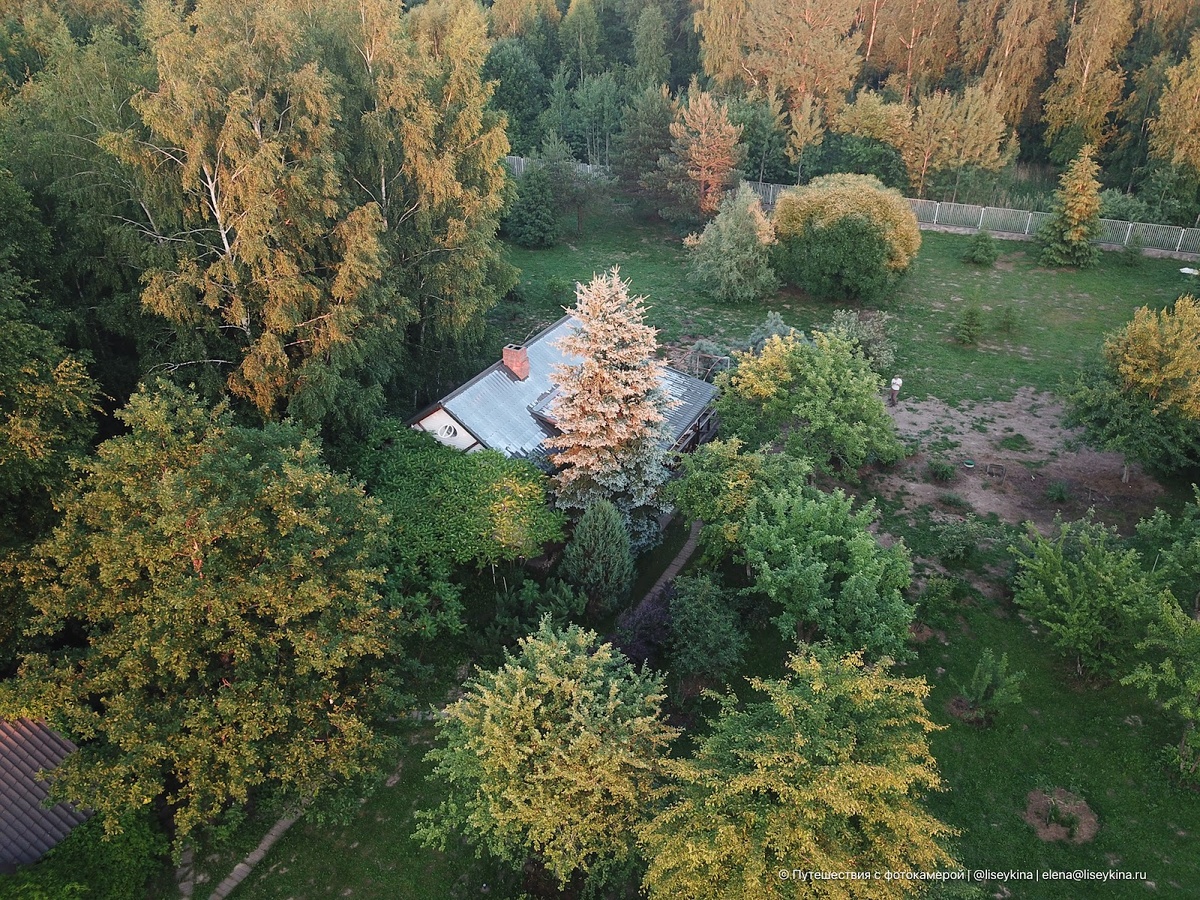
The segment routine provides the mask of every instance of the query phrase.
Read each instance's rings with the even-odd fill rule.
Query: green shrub
[[[945,460],[936,459],[929,461],[926,467],[926,475],[930,481],[941,483],[947,483],[951,481],[956,477],[957,469],[953,463]]]
[[[857,345],[874,372],[881,374],[891,372],[895,364],[896,346],[888,332],[888,324],[892,318],[889,314],[881,312],[840,309],[834,311],[832,322],[817,329],[823,332],[836,335]]]
[[[741,662],[746,640],[730,595],[708,574],[677,578],[674,584],[675,592],[670,602],[672,671],[680,676],[705,675],[721,680],[737,669]]]
[[[968,247],[963,257],[964,261],[985,267],[993,267],[1000,254],[998,245],[991,233],[985,230],[981,230],[974,235],[968,243]]]
[[[128,815],[121,823],[122,831],[106,839],[103,826],[98,818],[91,819],[76,828],[40,862],[23,868],[11,877],[0,876],[0,900],[127,900],[145,896],[147,882],[161,871],[167,862],[168,842],[147,811]]]
[[[985,648],[969,683],[960,689],[971,710],[969,720],[981,725],[990,725],[1002,707],[1021,703],[1020,685],[1025,676],[1024,672],[1009,672],[1007,655],[1002,653],[998,660],[990,648]]]
[[[958,321],[954,326],[953,333],[956,341],[966,346],[972,346],[977,344],[983,332],[982,310],[976,301],[970,301],[965,306]]]
[[[991,528],[975,516],[969,515],[963,519],[934,525],[933,531],[935,554],[944,562],[948,562],[965,559],[984,541],[991,537]]]
[[[1010,335],[1017,331],[1020,325],[1020,317],[1018,309],[1011,303],[1004,303],[996,309],[995,324],[996,330],[1005,334]]]
[[[881,229],[862,216],[845,216],[827,224],[807,223],[800,234],[792,238],[780,236],[773,257],[776,272],[784,282],[802,289],[817,299],[839,301],[854,300],[869,303],[879,303],[888,298],[899,276],[886,267],[889,250],[887,242]]]
[[[1064,503],[1068,501],[1071,495],[1069,486],[1065,481],[1057,480],[1050,483],[1046,490],[1046,497],[1048,501],[1055,503]]]

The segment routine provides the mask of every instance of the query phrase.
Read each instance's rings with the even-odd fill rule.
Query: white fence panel
[[[1176,252],[1183,252],[1195,254],[1200,253],[1200,229],[1194,228],[1184,229]]]
[[[933,201],[909,198],[909,202],[919,222],[923,224],[934,224],[939,204]]]
[[[1030,214],[1026,211],[987,207],[984,211],[982,219],[982,229],[990,232],[1012,234],[1026,234],[1030,221]]]
[[[1100,232],[1095,241],[1100,243],[1124,245],[1130,233],[1130,223],[1123,221],[1100,219]]]

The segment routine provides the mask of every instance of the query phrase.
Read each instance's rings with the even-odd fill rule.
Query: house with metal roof
[[[11,721],[0,719],[0,872],[12,872],[19,866],[35,862],[64,838],[78,824],[88,817],[66,802],[48,807],[42,804],[48,794],[48,784],[39,778],[39,773],[53,769],[76,748],[44,723],[22,718]]]
[[[408,420],[411,427],[429,432],[442,444],[470,452],[491,448],[511,457],[528,458],[545,468],[549,466],[544,440],[558,433],[549,411],[558,389],[550,377],[555,366],[578,364],[579,358],[565,353],[557,346],[559,338],[578,326],[579,320],[568,314],[523,344],[504,347],[502,358],[468,382]],[[668,451],[686,452],[713,436],[717,427],[711,405],[718,391],[712,384],[664,366],[662,388],[672,405],[666,412],[667,434],[662,443]]]

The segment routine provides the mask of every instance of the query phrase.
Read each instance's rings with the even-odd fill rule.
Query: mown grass
[[[237,900],[320,900],[345,896],[366,900],[429,900],[489,896],[502,898],[515,896],[518,887],[515,874],[485,860],[477,859],[472,850],[460,845],[441,852],[424,847],[412,836],[417,824],[414,812],[437,804],[441,792],[425,779],[432,767],[423,759],[433,741],[432,728],[415,728],[402,735],[400,748],[392,762],[397,779],[390,788],[384,781],[347,824],[321,824],[303,818],[285,835],[253,873],[232,895]]]
[[[949,645],[929,640],[906,673],[923,675],[933,688],[927,704],[933,719],[948,727],[932,735],[931,744],[947,789],[928,798],[931,812],[960,831],[954,847],[959,860],[966,869],[1143,871],[1160,892],[1193,896],[1200,891],[1200,856],[1194,851],[1200,830],[1200,793],[1179,789],[1168,777],[1160,748],[1177,741],[1183,725],[1135,690],[1115,684],[1097,686],[1079,681],[1067,664],[1004,605],[978,599],[947,632]],[[945,704],[968,682],[984,647],[1007,654],[1011,670],[1025,671],[1021,705],[1002,710],[995,725],[985,730],[958,722],[945,711]],[[1082,797],[1099,817],[1100,829],[1094,841],[1081,845],[1042,842],[1022,819],[1029,792],[1063,787]],[[1151,891],[1140,881],[1104,884],[1010,882],[1006,886],[1017,897],[1073,899],[1085,896],[1144,897]]]
[[[1022,385],[1049,392],[1097,354],[1106,334],[1130,319],[1138,306],[1162,307],[1193,287],[1179,271],[1178,260],[1145,258],[1137,268],[1125,265],[1116,253],[1103,253],[1097,267],[1086,271],[1044,269],[1038,264],[1036,243],[999,241],[1002,255],[994,268],[986,269],[961,261],[968,236],[924,231],[922,248],[909,274],[885,309],[892,314],[897,350],[896,370],[903,375],[905,397],[936,397],[948,403],[1010,399]],[[689,345],[701,337],[729,347],[744,341],[769,312],[779,312],[786,323],[805,330],[829,320],[836,304],[816,301],[797,290],[784,290],[758,304],[730,305],[707,299],[686,281],[686,253],[678,234],[652,220],[639,220],[620,207],[609,207],[588,219],[582,236],[570,235],[556,248],[533,251],[510,247],[507,258],[522,271],[522,283],[537,286],[557,281],[560,292],[525,303],[503,302],[490,316],[495,353],[504,342],[519,340],[562,315],[562,308],[573,303],[572,285],[617,264],[634,292],[648,296],[648,321],[660,330],[660,342]],[[955,342],[951,333],[964,305],[974,299],[983,308],[985,330],[980,344],[967,348]]]

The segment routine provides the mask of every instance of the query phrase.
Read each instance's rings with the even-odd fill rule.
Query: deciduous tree
[[[1109,119],[1120,98],[1125,73],[1117,63],[1132,34],[1133,0],[1088,0],[1071,24],[1065,60],[1056,73],[1053,82],[1043,95],[1045,138],[1052,151],[1052,158],[1062,164],[1077,156],[1085,145],[1101,149],[1110,135]]]
[[[1088,673],[1117,678],[1127,673],[1135,643],[1161,599],[1176,601],[1147,574],[1138,552],[1120,547],[1114,530],[1090,520],[1058,524],[1058,534],[1052,539],[1045,538],[1030,524],[1019,545],[1009,548],[1017,557],[1014,600],[1046,628],[1051,642],[1072,659],[1078,674]]]
[[[876,69],[891,73],[889,83],[894,81],[903,101],[906,105],[921,86],[938,82],[957,55],[959,7],[953,0],[891,0],[882,4],[872,24],[876,29]]]
[[[754,579],[746,593],[766,596],[781,608],[772,620],[786,640],[825,640],[844,653],[860,649],[871,659],[904,657],[914,609],[902,596],[911,579],[911,565],[903,543],[882,549],[868,528],[877,516],[873,501],[854,512],[851,499],[838,490],[831,494],[795,485],[752,499],[739,535],[739,549]]]
[[[389,569],[384,586],[385,602],[403,613],[408,627],[403,630],[427,638],[462,628],[461,588],[456,577],[461,569],[476,571],[503,562],[538,556],[547,544],[562,538],[562,517],[548,506],[546,477],[527,461],[510,459],[493,450],[467,454],[441,445],[429,435],[387,419],[369,433],[353,460],[352,470],[392,518],[388,550]]]
[[[670,60],[667,50],[667,21],[660,7],[655,2],[645,6],[638,18],[633,33],[633,70],[631,74],[631,86],[638,88],[657,88],[665,83],[670,73]]]
[[[961,64],[967,72],[981,75],[980,84],[997,105],[1009,126],[1014,127],[1025,122],[1036,108],[1037,88],[1046,71],[1048,48],[1057,35],[1063,5],[1056,0],[969,0],[963,12],[960,51]]]
[[[926,792],[942,788],[927,736],[937,729],[922,704],[929,690],[924,681],[890,675],[884,666],[866,666],[858,653],[842,657],[820,645],[803,648],[789,659],[787,674],[780,680],[750,679],[756,697],[743,702],[731,694],[720,698],[720,708],[691,758],[668,763],[673,780],[669,805],[642,830],[640,843],[649,862],[643,885],[653,900],[687,897],[697,900],[761,900],[765,898],[880,898],[913,895],[919,888],[915,882],[834,881],[808,882],[780,879],[777,872],[799,858],[815,871],[881,870],[935,871],[954,864],[945,844],[954,831],[927,812],[921,801]]]
[[[1200,620],[1187,616],[1172,598],[1166,597],[1160,599],[1157,619],[1151,623],[1146,640],[1140,645],[1140,649],[1160,652],[1166,657],[1155,665],[1144,663],[1122,682],[1146,688],[1151,699],[1160,700],[1165,708],[1177,713],[1184,721],[1182,736],[1177,746],[1171,748],[1181,780],[1192,785],[1200,783]]]
[[[1160,100],[1157,117],[1151,123],[1151,153],[1175,166],[1185,166],[1200,173],[1200,34],[1192,38],[1187,58],[1166,72],[1167,84]]]
[[[882,382],[850,341],[815,331],[811,341],[792,335],[768,338],[760,354],[737,354],[737,368],[717,379],[724,391],[717,405],[725,429],[753,447],[782,440],[790,454],[810,459],[819,469],[828,470],[834,465],[852,471],[871,459],[896,460],[903,452],[880,396]]]
[[[573,626],[562,632],[544,619],[537,632],[521,640],[497,671],[480,671],[465,684],[463,697],[446,708],[446,717],[438,721],[439,745],[427,757],[436,765],[432,778],[444,783],[450,797],[436,808],[419,814],[419,835],[426,843],[443,848],[455,833],[516,867],[532,858],[561,884],[603,862],[628,856],[635,845],[634,829],[660,794],[659,772],[675,731],[664,723],[661,711],[663,695],[660,681],[650,673],[639,674],[611,644],[598,644],[597,634]]]
[[[43,717],[80,748],[55,770],[54,790],[115,826],[127,811],[155,803],[170,816],[179,839],[266,785],[292,797],[311,797],[363,772],[376,751],[371,719],[377,711],[375,663],[386,644],[379,594],[387,518],[361,488],[327,469],[317,448],[293,426],[272,424],[261,430],[236,426],[227,408],[207,409],[196,398],[162,382],[134,396],[120,417],[130,433],[106,441],[61,501],[62,521],[31,553],[21,579],[35,613],[29,632],[55,641],[54,651],[27,653],[18,676],[26,713]]]

